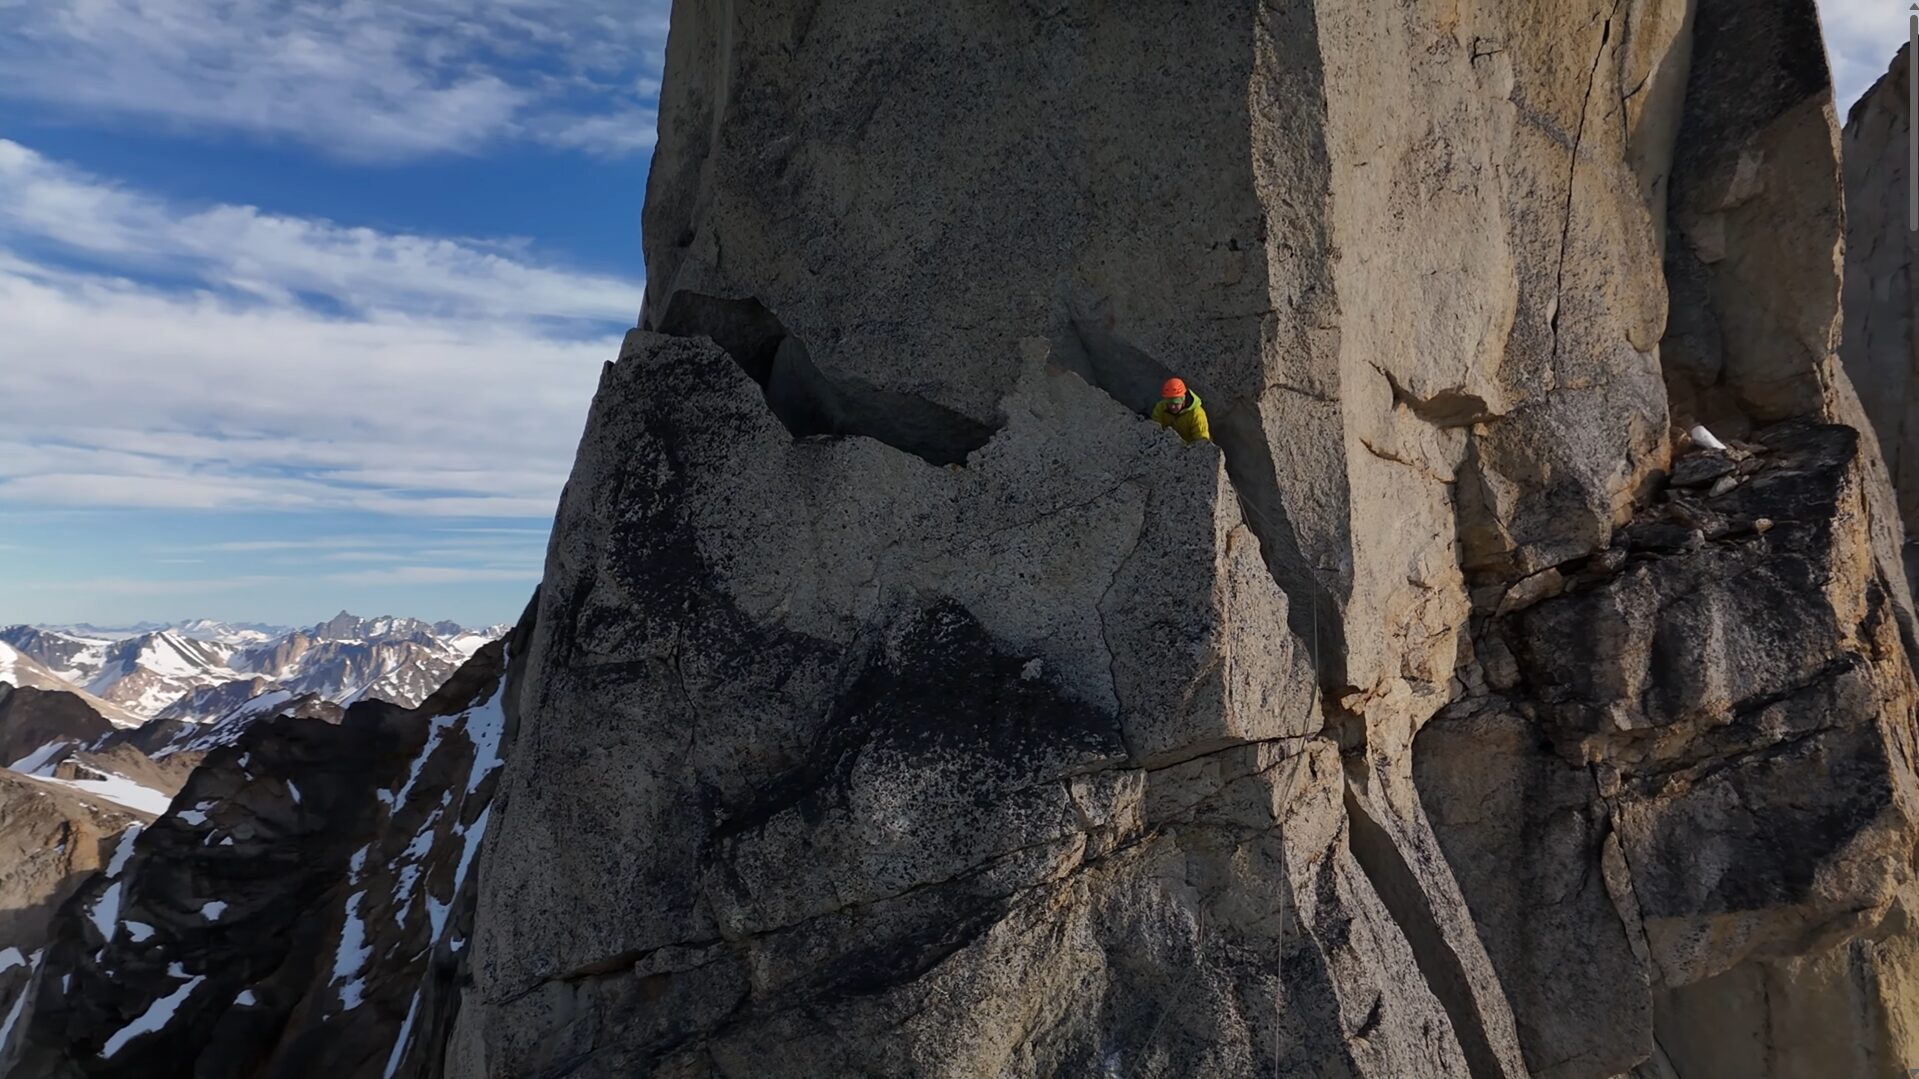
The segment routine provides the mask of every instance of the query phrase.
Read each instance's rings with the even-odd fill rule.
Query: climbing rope
[[[1193,952],[1193,960],[1181,982],[1163,1008],[1142,1044],[1142,1052],[1154,1043],[1160,1029],[1182,999],[1193,978],[1201,965],[1201,956],[1204,940],[1204,907],[1202,903],[1195,906],[1195,928]]]
[[[1281,1033],[1284,995],[1283,966],[1286,934],[1291,908],[1289,880],[1282,880],[1278,894],[1280,906],[1275,950],[1274,977],[1273,1076],[1279,1079],[1282,1051]],[[1141,1055],[1154,1044],[1160,1030],[1184,997],[1200,966],[1205,930],[1203,903],[1196,908],[1193,961],[1173,993],[1166,1002],[1141,1045]],[[1320,693],[1319,586],[1316,578],[1309,573],[1304,575],[1310,596],[1312,693],[1306,705],[1308,719]],[[1277,844],[1280,863],[1284,867],[1287,859],[1284,836],[1285,817],[1297,787],[1299,773],[1296,765],[1287,778],[1285,792],[1278,801],[1273,828]]]

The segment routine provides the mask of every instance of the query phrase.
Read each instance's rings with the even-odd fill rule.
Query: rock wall
[[[1843,360],[1883,453],[1907,535],[1919,521],[1919,426],[1905,422],[1915,400],[1913,380],[1919,361],[1914,331],[1915,295],[1910,281],[1915,241],[1908,219],[1909,53],[1902,47],[1887,72],[1850,110],[1843,137],[1847,231]],[[1915,549],[1908,546],[1905,556],[1910,579]]]
[[[1914,826],[1912,618],[1882,464],[1836,363],[1842,212],[1830,89],[1811,0],[1451,3],[1391,9],[1351,4],[828,4],[676,3],[646,217],[649,288],[641,325],[605,372],[558,517],[518,700],[522,723],[482,860],[470,970],[443,1075],[981,1074],[1519,1076],[1904,1074]],[[1173,372],[1208,402],[1216,443],[1189,447],[1139,417]],[[1731,445],[1694,448],[1683,429],[1704,420]]]

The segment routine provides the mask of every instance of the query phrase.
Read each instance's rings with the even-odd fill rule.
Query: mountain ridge
[[[382,616],[363,618],[345,611],[311,626],[291,628],[199,618],[166,624],[143,623],[122,635],[85,623],[67,625],[17,624],[0,628],[0,682],[10,673],[40,689],[75,691],[122,727],[157,718],[210,722],[248,699],[282,689],[296,696],[311,694],[344,706],[360,699],[381,699],[407,707],[416,706],[483,644],[505,633],[508,626],[468,627],[452,621],[429,622],[408,617]],[[83,627],[89,635],[69,631]]]

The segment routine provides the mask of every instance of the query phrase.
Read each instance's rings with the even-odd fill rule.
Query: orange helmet
[[[1161,398],[1170,399],[1183,398],[1187,393],[1187,388],[1182,379],[1175,377],[1166,380],[1163,384],[1161,390]]]

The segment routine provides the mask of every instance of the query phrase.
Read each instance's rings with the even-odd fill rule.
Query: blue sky
[[[642,302],[640,219],[669,4],[562,0],[0,0],[0,455],[0,623],[221,618],[307,624],[342,608],[484,623],[514,618],[539,577],[546,536],[597,375]]]
[[[515,617],[538,576],[548,526],[598,372],[642,302],[640,215],[670,5],[655,0],[0,0],[0,358],[0,621],[119,623],[196,617],[310,623],[341,609],[490,623]],[[1878,75],[1905,32],[1903,2],[1823,0],[1842,109]]]

